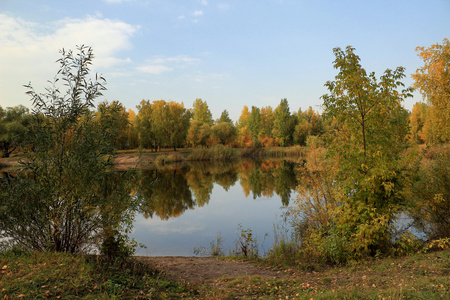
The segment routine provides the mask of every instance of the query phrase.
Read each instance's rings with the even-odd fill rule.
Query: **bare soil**
[[[152,266],[156,269],[162,272],[172,280],[195,284],[213,284],[221,279],[228,278],[233,278],[243,276],[258,276],[261,278],[273,278],[280,279],[285,277],[285,274],[281,271],[270,270],[256,265],[250,262],[226,260],[212,257],[179,257],[175,256],[167,257],[152,257],[138,256],[137,259]]]

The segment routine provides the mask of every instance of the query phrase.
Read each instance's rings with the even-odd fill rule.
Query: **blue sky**
[[[346,1],[240,0],[85,0],[71,1],[49,0],[0,0],[0,106],[5,107],[21,104],[32,107],[23,85],[31,81],[37,92],[44,92],[46,81],[53,78],[58,68],[59,48],[74,49],[77,44],[85,44],[93,47],[95,56],[93,71],[103,74],[108,82],[105,96],[98,100],[119,100],[128,108],[135,110],[141,100],[171,100],[183,103],[189,109],[196,98],[201,98],[207,102],[216,119],[225,108],[236,121],[244,105],[261,107],[268,106],[276,107],[282,98],[287,98],[292,112],[310,107],[319,110],[321,103],[320,96],[327,92],[323,85],[337,74],[331,65],[334,59],[332,48],[353,45],[366,71],[376,71],[378,78],[386,68],[405,67],[407,76],[404,81],[407,86],[412,84],[410,74],[423,64],[414,51],[417,46],[429,46],[450,37],[450,0],[406,1]],[[405,107],[410,110],[414,103],[422,98],[417,92],[414,98],[405,102]]]

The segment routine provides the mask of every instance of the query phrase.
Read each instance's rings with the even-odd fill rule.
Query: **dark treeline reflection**
[[[241,186],[247,198],[251,193],[253,198],[264,197],[271,197],[275,194],[280,197],[284,206],[289,204],[291,193],[298,183],[296,163],[284,161],[259,161],[249,160],[245,161],[224,163],[211,163],[199,162],[180,165],[175,165],[165,168],[146,170],[139,170],[134,178],[135,184],[135,192],[140,204],[140,211],[146,218],[156,216],[164,220],[179,216],[186,210],[204,206],[209,203],[214,183],[221,186],[226,190],[238,182]]]

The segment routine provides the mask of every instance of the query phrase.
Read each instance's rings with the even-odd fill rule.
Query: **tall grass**
[[[154,161],[155,164],[160,166],[166,164],[174,163],[177,162],[181,162],[185,161],[185,157],[178,153],[172,153],[167,155],[161,154],[156,157]]]
[[[272,157],[276,158],[289,157],[301,157],[305,155],[305,151],[303,147],[296,145],[297,146],[287,147],[278,147],[264,148],[263,155],[263,156],[268,158]]]
[[[210,148],[201,148],[195,149],[187,156],[186,160],[191,161],[224,161],[237,159],[239,156],[238,150],[221,145],[215,145]]]

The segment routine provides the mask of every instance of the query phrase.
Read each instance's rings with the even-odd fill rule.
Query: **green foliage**
[[[275,110],[274,117],[274,123],[273,136],[279,139],[280,146],[288,146],[292,144],[293,140],[293,134],[295,130],[296,122],[296,117],[291,115],[289,110],[289,106],[286,97],[280,101],[280,103]]]
[[[111,260],[116,260],[120,261],[130,257],[135,253],[137,246],[137,242],[131,239],[127,236],[120,233],[120,232],[116,230],[111,233],[106,234],[106,235],[102,242],[100,249],[100,253],[107,258]]]
[[[410,232],[406,231],[397,239],[394,242],[392,250],[392,254],[395,256],[404,256],[413,254],[418,252],[423,247],[423,243],[414,235]]]
[[[257,239],[253,234],[252,230],[250,228],[244,229],[242,225],[239,223],[237,233],[239,238],[235,241],[236,247],[234,254],[238,256],[242,256],[245,258],[259,258],[258,250]]]
[[[57,77],[45,94],[37,94],[31,85],[27,85],[34,106],[31,124],[24,143],[33,146],[33,152],[28,153],[19,170],[0,181],[0,241],[17,244],[27,249],[46,251],[56,251],[77,252],[90,251],[94,245],[98,246],[113,232],[123,232],[131,225],[133,216],[128,188],[119,180],[120,174],[111,172],[113,150],[112,143],[114,135],[98,126],[89,109],[105,88],[103,78],[97,76],[95,82],[88,78],[89,70],[93,57],[92,49],[81,45],[76,55],[71,51],[61,50],[62,58],[58,60],[60,67]],[[57,85],[59,79],[67,88],[66,93],[61,93]]]
[[[21,105],[14,107],[10,107],[3,109],[0,105],[0,157],[9,157],[11,153],[15,151],[21,145],[23,147],[31,145],[25,145],[24,141],[26,133],[27,128],[30,122],[31,116],[29,112],[29,109]]]
[[[404,84],[400,81],[404,76],[404,68],[400,67],[394,71],[386,70],[378,83],[374,73],[367,74],[359,63],[360,59],[350,46],[344,51],[339,48],[334,49],[335,58],[334,65],[339,71],[335,81],[330,81],[325,84],[331,94],[322,96],[324,111],[327,118],[336,120],[340,126],[333,134],[329,149],[329,157],[336,159],[339,167],[335,175],[335,183],[333,187],[339,206],[336,212],[339,232],[349,240],[353,254],[357,257],[362,255],[384,253],[388,252],[392,236],[395,217],[404,207],[402,166],[399,159],[404,146],[404,141],[406,134],[406,119],[401,103],[403,99],[410,96],[410,88],[398,91]]]
[[[113,145],[118,149],[129,149],[128,140],[128,130],[131,125],[128,118],[128,113],[123,105],[118,101],[114,101],[111,103],[104,101],[98,105],[96,114],[95,118],[102,130],[106,131],[108,136],[110,136],[113,141]]]
[[[209,141],[210,141],[211,133],[211,127],[207,124],[200,121],[193,119],[195,120],[191,120],[187,134],[187,141],[194,147],[199,146],[206,147]]]
[[[294,139],[295,144],[304,145],[306,144],[306,139],[310,136],[317,136],[323,133],[324,129],[323,128],[323,124],[322,117],[310,107],[306,112],[302,112],[300,108],[297,114],[298,124],[295,126]]]
[[[216,122],[219,123],[224,122],[228,123],[233,124],[233,122],[229,116],[229,114],[227,110],[224,110],[221,114],[221,115],[218,121]]]
[[[213,121],[211,112],[206,102],[199,98],[198,98],[194,101],[192,110],[193,120],[195,120],[211,126],[213,125]]]
[[[152,106],[149,100],[142,100],[139,106],[137,106],[138,110],[138,113],[136,117],[136,130],[138,134],[139,146],[143,148],[152,148],[152,149],[156,148],[155,136],[152,130],[153,115],[152,110]]]
[[[439,238],[450,238],[450,156],[447,150],[443,149],[440,153],[436,154],[434,159],[424,161],[418,171],[416,179],[411,188],[409,197],[411,197],[413,202],[410,213],[415,222],[414,223],[415,227],[426,233],[427,237],[431,240]]]
[[[223,145],[228,145],[232,144],[235,140],[237,135],[237,131],[235,127],[232,123],[223,121],[222,121],[217,124],[216,124],[211,127],[212,139]]]
[[[394,236],[394,222],[398,213],[405,209],[406,205],[403,193],[404,179],[403,165],[400,159],[405,144],[407,119],[400,102],[409,95],[410,89],[398,91],[403,85],[400,80],[404,77],[404,68],[398,68],[394,71],[386,70],[379,83],[374,73],[368,75],[359,63],[359,59],[351,46],[344,51],[339,48],[334,49],[335,56],[334,67],[339,70],[335,81],[330,81],[325,84],[331,94],[322,96],[325,116],[330,124],[335,124],[329,128],[328,147],[325,153],[321,139],[310,136],[306,139],[308,150],[301,184],[298,188],[299,196],[288,213],[293,223],[294,232],[301,242],[301,252],[304,259],[311,259],[320,263],[343,264],[352,259],[357,259],[369,255],[389,254]],[[305,127],[312,128],[310,121],[314,115],[311,110],[308,114],[301,115],[298,129]],[[398,244],[407,245],[399,239]]]
[[[253,140],[258,140],[260,134],[261,128],[261,116],[260,109],[254,106],[252,106],[248,122],[248,129],[251,134]]]
[[[141,101],[141,104],[137,107],[139,111],[136,120],[136,127],[139,137],[141,147],[157,150],[158,148],[171,146],[176,152],[176,148],[184,145],[186,141],[191,113],[186,109],[184,107],[183,103],[171,102],[173,101],[167,102],[164,100],[156,100],[151,103],[148,101]]]

